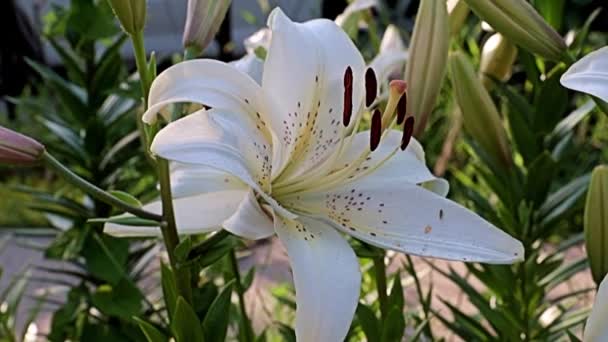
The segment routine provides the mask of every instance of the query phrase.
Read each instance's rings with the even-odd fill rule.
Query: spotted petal
[[[276,100],[279,111],[271,113],[277,117],[270,117],[280,142],[286,146],[285,153],[289,162],[281,177],[286,180],[295,177],[311,169],[330,154],[340,139],[342,132],[342,120],[344,100],[344,72],[350,65],[354,76],[353,89],[353,108],[355,114],[362,103],[364,93],[363,78],[365,64],[362,57],[350,39],[334,22],[324,19],[319,19],[300,24],[292,22],[278,7],[269,15],[268,24],[272,32],[272,40],[265,63],[262,84],[265,93]],[[276,170],[277,174],[283,170]]]
[[[608,341],[608,327],[606,324],[606,317],[608,317],[608,276],[606,276],[600,285],[596,296],[594,305],[591,314],[588,319],[584,331],[584,342],[591,342]]]
[[[268,189],[270,185],[270,169],[271,145],[263,136],[252,119],[235,113],[213,109],[208,111],[203,110],[171,123],[161,130],[156,136],[151,147],[152,152],[164,158],[174,161],[211,167],[231,174],[254,188]]]
[[[295,286],[297,307],[296,312],[296,335],[298,341],[343,341],[347,333],[356,308],[359,295],[361,278],[358,261],[352,249],[341,235],[327,224],[308,218],[301,217],[296,221],[291,221],[275,216],[275,230],[280,240],[286,248],[292,267]]]
[[[604,101],[608,101],[608,47],[604,47],[589,54],[584,57],[571,66],[561,77],[561,82],[565,87],[592,95],[598,97]]]
[[[366,242],[384,248],[427,257],[435,257],[452,260],[472,261],[498,264],[514,262],[523,259],[523,249],[522,244],[469,210],[430,191],[405,181],[387,180],[375,177],[373,174],[332,190],[316,194],[300,195],[303,210],[317,214],[332,223],[338,228]]]
[[[148,123],[152,123],[156,121],[159,111],[168,104],[179,102],[189,102],[203,104],[209,107],[225,109],[237,113],[244,113],[255,119],[256,112],[263,116],[269,109],[261,89],[257,83],[246,74],[240,71],[233,66],[219,61],[208,59],[197,59],[182,62],[172,66],[161,73],[152,83],[149,96],[148,109],[144,114],[143,120]]]

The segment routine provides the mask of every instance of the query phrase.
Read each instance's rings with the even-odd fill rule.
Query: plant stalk
[[[234,277],[235,281],[235,286],[239,299],[239,305],[241,313],[242,319],[242,325],[243,333],[246,342],[253,342],[254,340],[253,333],[248,315],[247,315],[244,297],[244,289],[241,280],[238,262],[236,255],[235,249],[230,250],[230,262]]]
[[[378,299],[380,304],[380,308],[381,314],[382,319],[386,319],[388,315],[388,307],[387,286],[386,267],[384,261],[384,252],[382,255],[373,258],[374,267],[375,273],[375,278],[378,295]]]

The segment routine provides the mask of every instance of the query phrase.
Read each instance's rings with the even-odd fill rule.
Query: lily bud
[[[428,118],[435,104],[445,73],[449,47],[449,24],[446,4],[446,0],[422,0],[419,6],[410,47],[410,57],[406,67],[405,78],[409,88],[409,100],[407,104],[407,114],[415,117],[417,125],[414,135],[417,135],[424,130]]]
[[[517,47],[508,41],[504,36],[499,33],[495,33],[486,41],[482,49],[480,65],[480,76],[486,89],[490,89],[493,84],[493,79],[499,80],[504,82],[510,78],[513,64],[517,56]]]
[[[511,155],[508,148],[506,136],[498,111],[489,94],[478,78],[469,59],[461,52],[456,52],[451,55],[449,59],[450,74],[455,91],[457,101],[463,116],[463,124],[465,129],[492,159],[502,166],[509,167],[512,163]]]
[[[547,59],[558,61],[564,57],[566,46],[560,35],[551,28],[529,3],[524,0],[465,0],[473,12],[474,12],[483,20],[487,22],[497,31],[501,33],[515,43],[523,47],[531,52],[539,55]]]
[[[449,24],[450,34],[455,35],[459,33],[468,16],[470,9],[466,4],[464,0],[447,0],[447,9],[449,16]]]
[[[593,170],[586,200],[584,219],[584,226],[586,246],[590,268],[595,282],[599,284],[606,274],[608,274],[608,172],[608,165],[602,165],[597,167]]]
[[[146,0],[108,0],[108,1],[125,32],[126,32],[130,35],[135,35],[144,30],[146,18]]]
[[[34,139],[0,126],[0,163],[4,163],[8,164],[26,166],[34,165],[40,161],[45,151],[45,147]]]
[[[185,48],[192,47],[200,51],[204,50],[213,39],[217,33],[222,23],[231,4],[231,0],[188,0],[187,15],[183,36],[183,44]]]

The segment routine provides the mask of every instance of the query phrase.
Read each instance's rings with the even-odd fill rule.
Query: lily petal
[[[608,316],[608,274],[603,280],[600,285],[597,293],[592,311],[588,319],[584,330],[583,339],[584,342],[591,342],[608,341],[608,327],[605,323]]]
[[[608,101],[608,47],[604,47],[587,55],[575,63],[562,75],[561,80],[562,85],[568,88],[598,97],[604,101]]]
[[[408,59],[408,52],[405,47],[400,35],[399,30],[396,26],[391,24],[386,29],[381,42],[379,54],[372,60],[369,66],[371,68],[376,72],[377,77],[383,84],[387,84],[393,74],[399,76],[403,74],[403,70]]]
[[[253,120],[248,117],[217,109],[213,109],[208,111],[202,110],[171,123],[161,130],[156,136],[151,146],[151,151],[169,160],[185,163],[201,165],[214,168],[229,173],[255,188],[269,189],[270,183],[270,168],[271,145],[259,132],[258,128]]]
[[[152,83],[149,96],[148,109],[143,116],[143,121],[147,123],[154,123],[160,110],[169,104],[181,102],[199,103],[214,108],[219,108],[236,113],[245,114],[255,121],[261,127],[265,127],[265,114],[274,109],[268,105],[260,86],[250,77],[233,66],[219,61],[208,59],[197,59],[182,62],[172,66],[161,73]]]
[[[358,261],[351,247],[339,233],[327,224],[313,219],[301,217],[296,221],[285,220],[279,216],[275,216],[275,230],[280,240],[286,248],[292,267],[295,286],[297,307],[296,312],[296,336],[298,341],[343,341],[349,329],[357,304],[359,295],[361,278]]]
[[[227,191],[213,192],[175,199],[174,198],[173,203],[178,231],[179,234],[193,234],[204,233],[218,230],[224,221],[231,217],[239,208],[240,204],[247,194],[247,190],[231,190]],[[111,235],[122,237],[159,236],[161,233],[159,228],[153,227],[145,227],[127,226],[108,223],[104,225],[104,232]],[[150,212],[162,214],[162,205],[160,201],[156,201],[148,204],[144,205],[143,209]]]
[[[248,75],[259,84],[261,84],[263,72],[264,62],[253,53],[248,53],[243,57],[238,60],[228,63]]]
[[[309,21],[305,23],[293,23],[278,7],[269,15],[268,24],[272,32],[272,38],[265,63],[262,85],[264,92],[275,99],[280,111],[271,113],[277,117],[269,117],[273,127],[278,127],[275,131],[281,144],[285,145],[285,158],[290,160],[285,171],[276,169],[277,174],[282,171],[281,179],[290,179],[304,173],[314,167],[331,153],[340,140],[343,132],[344,76],[346,69],[350,66],[353,72],[353,115],[357,114],[363,100],[364,92],[364,60],[353,43],[339,26],[330,20],[320,19]]]
[[[373,173],[375,177],[396,181],[406,181],[413,184],[421,183],[435,180],[436,178],[427,167],[425,163],[424,151],[418,141],[412,138],[405,151],[398,151],[388,160]],[[378,163],[386,158],[400,146],[403,133],[396,130],[390,130],[382,139],[377,149],[369,154],[366,161],[363,162],[353,174],[354,176],[366,172],[372,168]],[[363,151],[369,149],[369,132],[362,132],[356,134],[353,138],[351,143],[337,161],[335,165],[336,169],[340,169],[357,159]]]
[[[304,211],[317,214],[332,222],[338,228],[366,242],[384,248],[427,257],[434,257],[453,260],[483,262],[497,264],[506,264],[522,260],[524,252],[522,244],[471,211],[424,188],[401,180],[386,180],[372,174],[330,191],[316,194],[301,194],[300,199]]]
[[[239,179],[228,173],[211,167],[194,164],[188,164],[173,162],[171,164],[171,179],[172,195],[174,198],[187,197],[209,192],[214,192],[228,190],[247,190],[249,187]]]
[[[274,235],[273,221],[270,217],[268,213],[264,212],[260,206],[252,189],[250,190],[241,203],[236,213],[226,220],[223,224],[224,229],[236,235],[249,239],[254,240],[266,238]]]

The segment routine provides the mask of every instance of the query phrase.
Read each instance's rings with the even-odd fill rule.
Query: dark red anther
[[[353,83],[353,74],[352,70],[350,66],[348,66],[345,72],[344,77],[344,98],[343,119],[343,123],[346,128],[349,125],[352,114],[353,105],[352,101]]]
[[[396,110],[397,110],[397,125],[401,125],[405,119],[407,107],[407,92],[404,92],[401,96],[398,102]]]
[[[372,116],[371,120],[370,139],[370,150],[373,151],[378,147],[382,133],[382,114],[379,109],[375,109]]]
[[[372,68],[368,68],[366,71],[365,76],[366,101],[366,107],[370,107],[376,99],[377,95],[377,87],[378,87],[376,75]]]
[[[403,134],[401,144],[401,150],[405,150],[407,147],[411,139],[413,133],[414,127],[414,116],[410,116],[405,119],[405,121],[403,129]]]

